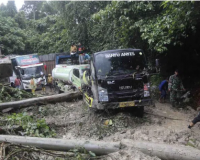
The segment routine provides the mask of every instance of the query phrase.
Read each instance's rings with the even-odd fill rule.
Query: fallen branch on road
[[[0,103],[0,110],[2,110],[8,108],[19,108],[31,106],[38,105],[44,105],[44,104],[60,102],[67,101],[72,101],[72,100],[77,98],[81,96],[81,93],[79,92],[75,92],[73,93],[66,93],[54,95],[41,97],[27,99],[19,101],[8,102],[4,103]]]
[[[123,148],[123,149],[134,148],[144,153],[145,154],[152,156],[156,156],[163,160],[199,160],[200,155],[200,151],[197,149],[193,148],[189,146],[175,145],[161,143],[157,143],[141,141],[136,141],[128,139],[121,140],[121,142],[103,142],[99,141],[77,140],[68,140],[62,139],[44,138],[26,137],[14,136],[4,135],[0,135],[0,142],[8,142],[13,144],[30,146],[45,149],[59,151],[68,151],[79,147],[96,154],[99,155],[107,155],[107,154],[119,151]]]
[[[136,141],[128,139],[125,139],[121,141],[121,144],[127,147],[133,147],[142,152],[148,155],[152,156],[156,156],[163,160],[199,160],[200,158],[200,150],[194,148],[189,146],[175,145],[176,144],[170,145],[172,144],[157,143],[141,141]]]
[[[103,155],[115,152],[119,150],[120,148],[120,142],[103,142],[99,141],[81,140],[68,140],[62,139],[46,138],[26,137],[18,136],[4,135],[0,135],[0,142],[8,142],[14,144],[28,145],[31,146],[35,147],[49,150],[62,151],[68,151],[75,148],[80,147],[92,152],[98,155]]]

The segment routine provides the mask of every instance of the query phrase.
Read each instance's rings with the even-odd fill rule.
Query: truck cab
[[[84,100],[90,107],[98,109],[120,108],[127,107],[135,107],[140,108],[142,113],[145,106],[151,105],[150,90],[150,85],[148,81],[148,75],[145,56],[143,51],[140,49],[119,49],[117,50],[111,50],[94,53],[92,58],[90,62],[90,73],[88,73],[89,77],[89,85],[84,85]]]
[[[11,78],[10,76],[10,82],[11,86],[13,84],[16,77],[17,76],[20,78],[21,82],[20,90],[21,89],[27,90],[31,89],[30,82],[32,77],[35,77],[36,82],[38,87],[42,86],[41,85],[40,83],[42,79],[41,76],[44,72],[44,67],[43,63],[40,63],[39,59],[37,54],[30,54],[32,55],[15,56],[11,57],[11,61],[13,69],[13,74]],[[46,84],[46,79],[45,82]]]

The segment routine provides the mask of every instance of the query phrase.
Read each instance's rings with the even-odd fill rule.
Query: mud
[[[153,106],[145,108],[145,113],[143,118],[137,118],[136,110],[129,108],[130,109],[116,110],[102,111],[96,112],[90,109],[84,104],[82,100],[75,100],[74,102],[68,103],[66,102],[53,104],[49,104],[44,106],[36,107],[32,107],[26,108],[21,110],[21,112],[26,112],[39,118],[44,118],[49,125],[56,130],[57,134],[56,137],[66,139],[83,139],[111,141],[119,141],[124,138],[128,139],[149,141],[152,142],[162,142],[170,144],[175,144],[188,145],[193,147],[200,148],[200,138],[199,134],[200,125],[196,124],[191,130],[187,128],[190,122],[196,116],[197,112],[190,107],[183,108],[179,109],[172,108],[170,104],[166,103],[167,104],[156,103],[154,107]],[[150,157],[136,150],[133,149],[129,150],[123,150],[119,152],[111,154],[102,158],[113,159],[128,159],[132,160],[146,159],[157,160],[158,158],[154,157]]]

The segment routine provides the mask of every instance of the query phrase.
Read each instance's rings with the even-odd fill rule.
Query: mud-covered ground
[[[200,138],[199,133],[200,125],[196,124],[191,130],[187,128],[191,120],[196,116],[197,112],[190,107],[181,108],[177,109],[171,107],[170,103],[155,103],[155,106],[145,107],[145,113],[143,118],[138,118],[136,110],[132,108],[104,111],[100,111],[96,112],[90,109],[84,104],[82,100],[78,99],[71,102],[66,102],[51,104],[46,105],[37,107],[37,106],[21,109],[20,113],[21,112],[25,112],[36,117],[40,119],[44,118],[49,125],[56,130],[56,138],[71,139],[102,140],[103,141],[118,141],[122,139],[142,140],[146,141],[155,142],[161,142],[172,144],[189,145],[200,149]],[[103,159],[125,159],[135,160],[144,159],[159,159],[155,157],[150,157],[136,150],[123,150],[121,151],[102,158]]]

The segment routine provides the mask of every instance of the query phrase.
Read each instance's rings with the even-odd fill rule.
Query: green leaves
[[[19,28],[17,23],[15,22],[13,18],[9,17],[2,17],[0,14],[0,31],[1,29],[0,36],[0,43],[3,44],[2,53],[4,54],[8,54],[19,53],[19,52],[24,50],[25,48],[25,35],[23,31]]]
[[[4,54],[23,53],[38,53],[45,54],[59,52],[68,52],[72,41],[76,43],[81,42],[84,46],[89,48],[93,52],[110,49],[119,48],[127,48],[131,47],[142,48],[146,52],[163,53],[168,50],[169,46],[179,45],[183,43],[182,41],[187,38],[188,31],[196,32],[197,28],[199,13],[199,4],[196,2],[173,2],[169,1],[159,2],[151,2],[144,1],[138,2],[122,2],[116,1],[108,2],[92,1],[78,2],[73,1],[69,2],[25,2],[21,12],[15,14],[14,19],[10,17],[6,18],[0,15],[0,43],[4,44],[2,51]],[[2,6],[2,12],[0,12],[3,16],[3,11],[6,10],[6,6]]]
[[[22,126],[23,129],[26,133],[26,135],[37,137],[54,137],[56,135],[54,130],[50,129],[47,125],[45,119],[37,120],[30,116],[25,112],[23,113],[17,113],[19,114],[14,113],[11,115],[6,116],[5,119],[6,120],[8,124],[13,125],[18,125]]]

